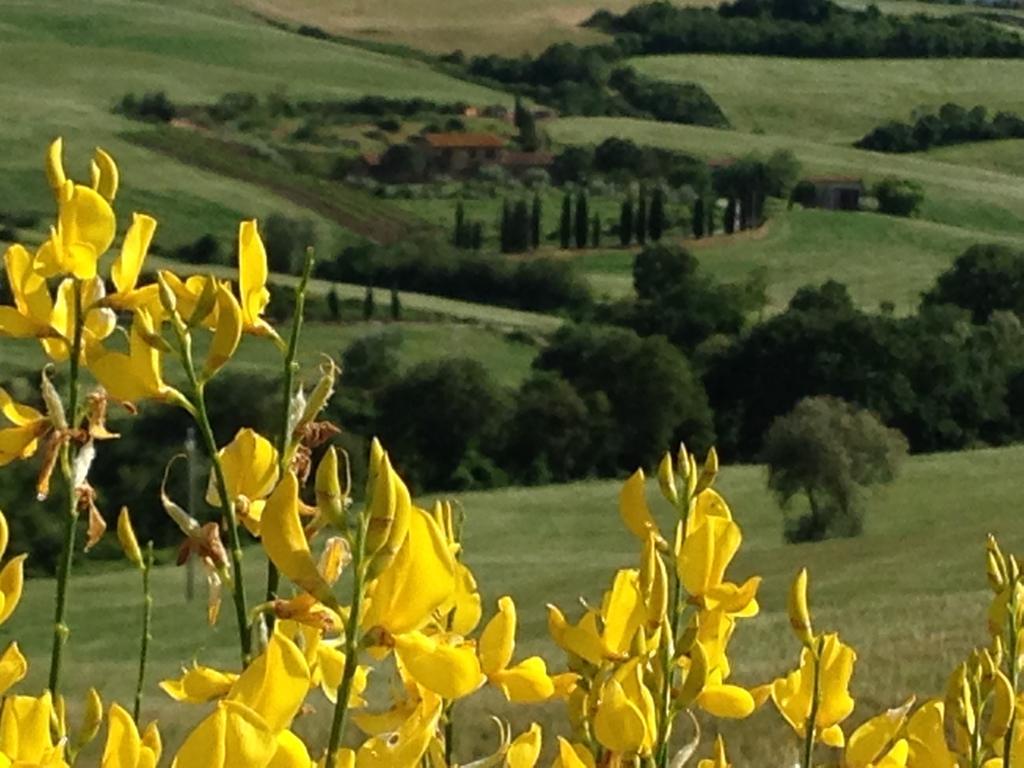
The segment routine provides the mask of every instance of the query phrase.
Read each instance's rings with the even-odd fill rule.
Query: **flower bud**
[[[177,305],[177,299],[173,290],[162,273],[158,271],[157,276],[159,299],[162,307],[169,315],[173,315],[176,311]]]
[[[798,640],[807,648],[813,648],[814,638],[807,600],[807,590],[808,576],[806,568],[802,568],[794,580],[789,593],[787,608],[791,627]]]
[[[666,452],[659,464],[657,472],[658,480],[661,491],[664,497],[674,506],[678,504],[678,494],[675,482],[675,475],[670,454]]]
[[[707,682],[709,670],[706,654],[699,642],[694,642],[690,652],[690,665],[684,682],[678,698],[678,703],[685,708],[691,705],[704,688]]]
[[[321,376],[317,384],[310,394],[296,428],[300,428],[314,420],[327,403],[334,392],[337,371],[337,367],[333,360],[325,356],[325,361],[320,365]]]
[[[52,382],[49,377],[51,366],[46,366],[43,370],[41,376],[41,392],[48,416],[55,429],[66,429],[68,426],[63,403]]]
[[[1001,671],[995,670],[991,705],[988,722],[985,733],[985,743],[994,743],[1002,739],[1009,729],[1014,713],[1015,694],[1012,685],[1006,676]]]
[[[47,151],[45,168],[47,177],[49,184],[56,196],[64,186],[67,180],[62,161],[62,153],[63,143],[61,137],[57,137],[49,146]]]
[[[695,495],[712,486],[717,476],[719,469],[719,462],[716,449],[712,447],[707,454],[704,465],[700,472],[699,479],[693,494]]]
[[[144,564],[143,557],[131,522],[128,508],[125,506],[120,509],[117,525],[117,535],[121,546],[128,560],[139,569],[144,569]]]
[[[343,532],[346,530],[345,511],[345,502],[347,494],[343,492],[340,485],[338,461],[336,450],[332,445],[324,455],[318,466],[315,478],[315,493],[317,508],[320,513],[337,528]]]
[[[210,316],[216,306],[217,302],[219,282],[214,277],[208,276],[203,279],[201,292],[196,300],[195,306],[191,314],[187,319],[187,326],[192,327],[201,326]]]
[[[103,719],[103,702],[95,688],[90,688],[86,695],[85,708],[82,722],[74,737],[74,749],[76,753],[93,741],[99,732]]]

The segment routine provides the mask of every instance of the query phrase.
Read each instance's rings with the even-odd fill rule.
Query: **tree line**
[[[856,147],[880,152],[901,153],[924,151],[932,147],[972,142],[1017,138],[1024,138],[1024,118],[1013,112],[1000,111],[990,118],[987,109],[979,105],[970,109],[948,102],[933,112],[927,112],[916,117],[912,122],[890,121],[874,129],[855,143]]]

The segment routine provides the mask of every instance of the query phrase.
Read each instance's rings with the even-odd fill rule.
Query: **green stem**
[[[821,666],[820,659],[824,644],[823,640],[820,640],[813,652],[812,658],[813,668],[813,689],[810,713],[805,725],[805,738],[803,755],[802,768],[813,768],[812,764],[815,742],[816,721],[820,703],[820,686]]]
[[[444,735],[445,745],[444,749],[445,755],[445,766],[453,766],[454,746],[454,738],[455,732],[453,718],[454,701],[448,703],[445,709],[445,718]]]
[[[1014,692],[1014,698],[1016,699],[1019,684],[1018,645],[1018,637],[1019,631],[1017,619],[1017,599],[1016,582],[1010,585],[1011,590],[1008,608],[1008,633],[1006,653],[1008,677]],[[1004,738],[1003,761],[1004,768],[1011,768],[1016,721],[1016,706],[1012,710],[1009,726]]]
[[[279,464],[279,476],[283,477],[288,465],[292,436],[290,432],[291,409],[295,377],[298,367],[296,361],[299,339],[304,318],[304,309],[306,290],[313,266],[313,253],[311,248],[307,249],[302,276],[296,290],[296,300],[290,336],[284,359],[284,388],[277,447]],[[279,587],[279,571],[272,561],[267,560],[267,576],[266,599],[269,602],[276,599]],[[275,618],[273,613],[267,614],[268,629],[273,630]]]
[[[139,723],[149,645],[151,639],[150,628],[153,603],[153,599],[150,588],[150,576],[154,560],[153,542],[149,540],[144,557],[142,575],[143,608],[142,615],[142,630],[140,648],[139,668],[134,701],[133,716],[135,722]]]
[[[656,754],[656,767],[665,768],[669,765],[671,730],[671,701],[673,662],[673,647],[678,629],[679,618],[681,613],[679,605],[680,593],[680,585],[676,567],[671,567],[669,571],[671,581],[670,602],[669,607],[670,615],[662,631],[669,634],[661,639],[663,676],[659,715],[659,739]]]
[[[54,697],[58,696],[62,667],[64,647],[70,634],[70,629],[65,622],[68,588],[71,575],[77,528],[78,513],[73,474],[73,459],[70,439],[61,448],[61,462],[68,493],[63,545],[57,573],[57,588],[55,600],[54,629],[48,687]],[[80,365],[84,324],[80,282],[76,279],[73,285],[73,335],[70,355],[68,409],[69,428],[73,430],[77,424]]]
[[[191,350],[191,344],[180,318],[176,316],[172,321],[179,344],[179,351],[182,364],[193,392],[192,401],[194,419],[202,438],[204,447],[213,469],[214,477],[220,499],[223,520],[228,531],[233,575],[233,599],[239,636],[241,659],[244,667],[249,663],[251,652],[251,638],[249,630],[242,564],[243,556],[236,511],[230,496],[205,401],[205,389],[196,372]]]
[[[342,679],[338,691],[328,745],[325,768],[336,768],[339,748],[347,726],[348,704],[354,679],[358,664],[360,617],[365,580],[364,553],[367,520],[361,520],[356,527],[356,538],[353,549],[352,573],[353,577],[352,598],[345,636],[345,652],[346,656]]]

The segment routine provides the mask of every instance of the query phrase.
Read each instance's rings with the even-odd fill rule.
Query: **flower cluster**
[[[83,517],[87,551],[105,534],[106,522],[88,478],[101,443],[119,437],[106,428],[107,407],[116,403],[132,412],[148,401],[184,409],[194,421],[211,467],[204,510],[185,509],[162,490],[161,506],[181,530],[178,564],[197,558],[209,581],[208,621],[218,621],[223,590],[229,591],[238,635],[239,664],[224,670],[194,662],[159,687],[181,706],[204,705],[191,731],[170,758],[176,768],[455,768],[456,703],[488,687],[516,705],[555,702],[567,710],[570,734],[545,734],[537,722],[519,734],[500,720],[494,752],[469,764],[478,768],[533,768],[547,749],[553,768],[683,768],[726,768],[732,764],[723,738],[702,746],[699,723],[711,718],[742,720],[770,701],[792,731],[800,768],[826,764],[852,768],[1012,768],[1024,764],[1020,665],[1024,627],[1024,586],[1019,565],[990,538],[987,549],[990,641],[955,668],[944,696],[916,705],[914,698],[846,732],[856,704],[849,690],[857,653],[834,632],[816,633],[808,606],[808,575],[801,570],[790,591],[788,616],[800,648],[797,668],[769,683],[750,687],[735,683],[729,649],[737,628],[758,615],[759,577],[733,582],[728,571],[742,544],[741,527],[714,486],[720,467],[713,449],[702,463],[684,449],[664,456],[656,471],[664,513],[652,511],[642,469],[625,481],[618,503],[622,519],[635,541],[636,565],[616,571],[600,601],[575,612],[548,605],[548,632],[565,655],[565,669],[552,670],[542,657],[517,654],[517,606],[509,595],[485,605],[462,548],[463,515],[449,503],[419,507],[381,442],[371,442],[365,492],[354,502],[347,455],[330,443],[340,428],[322,418],[339,373],[328,358],[308,391],[296,378],[303,300],[312,261],[308,256],[290,332],[282,336],[263,318],[269,300],[266,253],[255,220],[239,225],[237,281],[143,269],[157,221],[135,213],[105,278],[100,263],[116,239],[117,166],[107,153],[97,149],[88,186],[67,178],[59,139],[48,150],[46,168],[57,211],[48,239],[34,252],[15,244],[3,255],[12,304],[0,307],[0,336],[37,339],[48,361],[40,379],[40,408],[17,402],[0,388],[0,465],[41,456],[36,492],[44,499],[56,474],[66,486],[65,539],[58,572],[51,668],[47,688],[39,697],[8,693],[27,676],[28,663],[15,642],[0,655],[0,766],[72,766],[107,723],[100,768],[156,768],[164,752],[156,724],[141,721],[152,604],[153,542],[140,546],[127,508],[118,513],[116,536],[143,583],[138,683],[132,711],[87,692],[82,720],[71,724],[61,689],[63,650],[72,632],[65,621],[74,550]],[[207,385],[231,359],[247,333],[281,354],[282,412],[276,435],[243,427],[226,446],[217,443],[207,411]],[[0,513],[0,624],[10,617],[21,599],[25,555],[2,561],[8,545],[7,521]],[[249,606],[241,564],[245,540],[258,540],[269,570],[266,599]],[[307,745],[295,725],[318,695],[334,707],[326,744]],[[57,364],[67,365],[67,393],[58,393],[52,372]]]

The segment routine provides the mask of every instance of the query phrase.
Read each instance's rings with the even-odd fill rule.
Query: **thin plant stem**
[[[153,599],[150,587],[150,577],[154,559],[153,542],[149,540],[144,557],[142,572],[142,591],[143,595],[142,626],[138,676],[135,693],[133,712],[133,718],[137,724],[140,720],[140,716],[149,646],[151,639],[150,628],[153,604]]]
[[[211,463],[221,505],[223,520],[228,531],[230,555],[232,562],[232,592],[238,630],[242,663],[245,667],[250,660],[251,646],[242,563],[243,555],[236,511],[230,496],[222,465],[219,457],[215,438],[205,402],[205,389],[196,372],[191,349],[191,342],[180,319],[176,317],[172,323],[177,337],[181,362],[192,390],[191,404],[194,409],[194,418],[206,452]]]
[[[339,686],[328,745],[325,768],[337,768],[338,751],[347,726],[349,700],[358,663],[357,656],[360,644],[359,629],[366,570],[364,562],[366,529],[368,521],[364,516],[356,526],[352,565],[353,580],[352,597],[345,636],[345,664],[341,682]]]
[[[1012,582],[1009,587],[1011,591],[1008,607],[1007,626],[1008,633],[1006,649],[1007,669],[1007,674],[1016,698],[1018,693],[1019,681],[1019,666],[1018,662],[1019,644],[1019,630],[1017,618],[1018,604],[1016,587],[1018,583]],[[1011,710],[1011,716],[1008,728],[1004,738],[1003,758],[1002,763],[1005,768],[1010,768],[1012,761],[1016,722],[1016,706]]]
[[[284,359],[283,382],[283,397],[277,446],[279,465],[279,476],[283,476],[287,468],[292,437],[291,432],[291,408],[294,391],[294,383],[298,365],[296,361],[299,339],[304,318],[305,295],[314,260],[312,248],[307,248],[302,275],[296,290],[296,299],[290,336]],[[276,599],[279,587],[279,570],[268,557],[267,571],[266,602]],[[267,614],[268,628],[272,631],[275,617],[272,612]]]
[[[824,644],[823,638],[817,643],[817,647],[812,650],[813,676],[813,683],[811,707],[805,726],[805,735],[802,768],[813,768],[813,759],[815,740],[816,721],[820,705],[821,689],[820,683],[821,669],[821,654],[823,650]]]
[[[49,690],[55,698],[59,693],[64,648],[70,635],[70,629],[65,621],[68,591],[77,531],[78,513],[73,474],[73,459],[71,443],[68,439],[61,448],[62,473],[66,481],[67,503],[63,545],[58,567],[54,619],[54,631],[48,683]],[[69,428],[73,430],[77,424],[77,413],[79,402],[79,380],[84,322],[80,282],[76,279],[73,284],[73,335],[70,354],[68,408]]]

